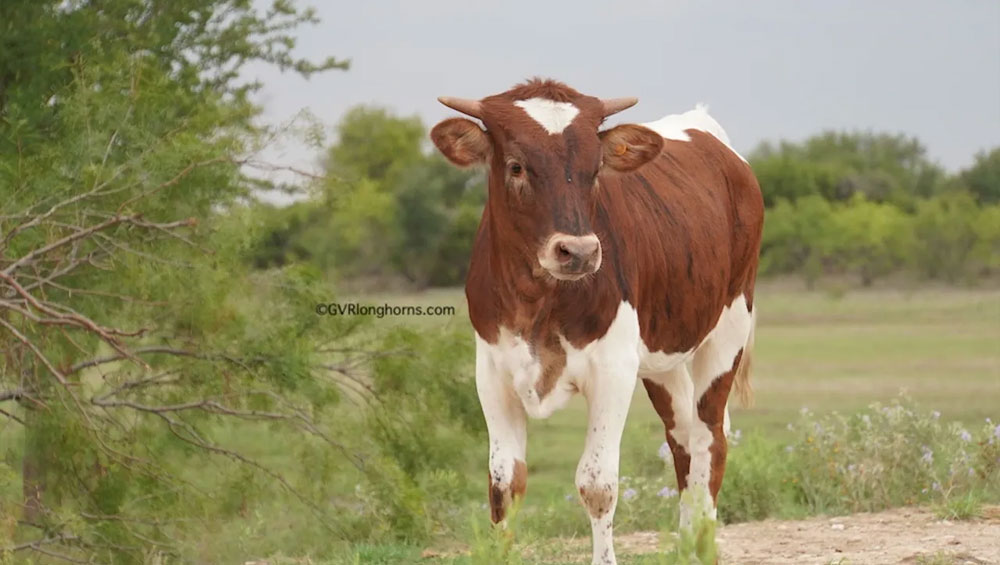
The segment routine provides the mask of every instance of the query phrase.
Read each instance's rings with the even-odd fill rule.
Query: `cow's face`
[[[560,84],[534,82],[479,101],[440,99],[443,103],[482,120],[486,131],[470,119],[458,118],[445,120],[433,128],[431,136],[435,144],[448,159],[460,166],[486,164],[489,168],[489,200],[491,228],[503,247],[528,258],[539,276],[550,276],[560,280],[576,280],[597,271],[601,264],[601,245],[591,226],[595,210],[593,195],[599,189],[598,176],[605,171],[632,171],[659,153],[663,142],[659,134],[638,125],[621,125],[606,131],[597,131],[606,116],[635,103],[634,98],[605,101],[580,94]]]

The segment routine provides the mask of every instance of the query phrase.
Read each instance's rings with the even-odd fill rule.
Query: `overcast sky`
[[[313,2],[323,22],[301,30],[297,54],[317,59],[330,55],[352,60],[349,72],[334,71],[306,80],[262,66],[253,66],[247,75],[265,82],[257,101],[264,105],[268,121],[284,121],[306,106],[332,127],[347,109],[358,104],[381,104],[403,115],[418,114],[428,127],[454,113],[436,102],[437,95],[477,98],[497,93],[533,75],[559,79],[585,93],[603,97],[638,96],[639,104],[608,122],[649,121],[705,103],[728,132],[737,150],[746,153],[763,140],[799,140],[825,129],[868,129],[916,135],[928,148],[931,158],[952,171],[968,165],[976,151],[1000,145],[1000,0],[732,1],[725,2],[576,0],[571,2],[442,0],[404,1],[362,0],[354,2]],[[316,155],[294,146],[282,157],[300,164],[315,162]]]

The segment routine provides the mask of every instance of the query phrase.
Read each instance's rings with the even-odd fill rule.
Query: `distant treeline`
[[[928,159],[924,145],[912,137],[869,132],[825,132],[800,142],[763,143],[749,154],[768,208],[761,254],[760,275],[799,274],[810,284],[825,275],[850,276],[866,285],[885,275],[900,273],[954,283],[969,282],[1000,272],[1000,147],[976,155],[973,166],[952,176]],[[486,196],[485,177],[481,171],[455,169],[427,147],[425,128],[418,118],[400,118],[381,108],[356,107],[338,125],[338,142],[328,149],[325,164],[328,175],[315,190],[316,197],[284,208],[261,207],[268,227],[254,255],[257,266],[262,268],[307,260],[343,282],[382,285],[404,283],[415,287],[457,285],[463,283],[472,242]]]

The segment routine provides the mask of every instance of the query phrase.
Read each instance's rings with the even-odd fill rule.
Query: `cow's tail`
[[[753,389],[750,380],[752,364],[757,307],[754,305],[751,315],[751,320],[750,329],[734,378],[733,387],[743,407],[750,407],[753,403]]]

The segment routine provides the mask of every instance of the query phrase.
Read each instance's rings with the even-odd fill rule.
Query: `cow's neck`
[[[543,341],[558,345],[558,334],[573,342],[584,342],[602,334],[612,318],[604,314],[605,309],[613,316],[614,308],[621,299],[607,295],[611,289],[604,282],[602,272],[588,279],[570,284],[560,283],[541,271],[536,256],[536,243],[522,238],[499,218],[486,212],[483,250],[487,255],[486,261],[473,268],[483,269],[476,278],[477,291],[489,294],[488,308],[474,311],[470,301],[470,313],[477,328],[492,336],[501,326],[537,345]],[[570,320],[589,320],[587,324],[572,324]]]
[[[494,215],[490,220],[489,246],[488,250],[490,267],[498,283],[497,290],[503,306],[540,309],[547,302],[556,296],[558,288],[554,279],[545,276],[541,273],[535,253],[534,244],[500,218]]]

